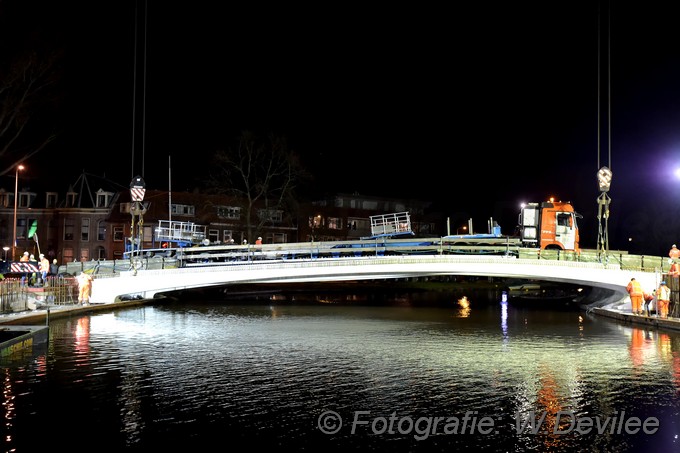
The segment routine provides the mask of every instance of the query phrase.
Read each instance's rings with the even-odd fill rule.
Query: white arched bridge
[[[628,297],[626,286],[633,277],[641,282],[643,289],[650,291],[658,286],[663,277],[662,271],[649,272],[622,269],[620,265],[588,262],[524,259],[508,256],[409,255],[405,256],[386,256],[255,261],[153,270],[124,271],[107,276],[98,276],[93,283],[91,303],[109,303],[128,298],[152,298],[161,293],[187,289],[248,283],[284,283],[367,280],[372,279],[394,279],[429,276],[479,276],[533,279],[590,286],[593,290],[584,304],[597,306],[625,302]]]

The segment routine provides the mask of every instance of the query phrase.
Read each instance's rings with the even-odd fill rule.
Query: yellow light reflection
[[[470,302],[467,297],[468,296],[463,296],[462,298],[458,299],[459,310],[458,315],[460,317],[469,317],[470,315],[471,310],[470,306]]]

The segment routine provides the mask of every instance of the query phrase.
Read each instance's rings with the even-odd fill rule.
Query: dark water
[[[40,448],[63,448],[69,451],[188,451],[223,451],[272,448],[296,451],[444,451],[471,450],[501,452],[539,451],[664,452],[680,451],[680,334],[631,328],[575,310],[537,309],[504,302],[497,293],[470,295],[467,308],[453,292],[389,295],[389,300],[338,304],[331,300],[315,304],[276,300],[165,303],[51,322],[51,341],[47,349],[3,367],[3,451],[35,451]],[[526,424],[535,419],[536,433]]]

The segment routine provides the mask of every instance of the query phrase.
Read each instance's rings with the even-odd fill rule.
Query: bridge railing
[[[128,259],[114,260],[108,260],[76,261],[68,263],[59,267],[59,274],[79,275],[81,271],[98,276],[110,276],[135,269],[138,270],[157,270],[179,268],[179,261],[175,258],[170,258],[156,255],[152,256],[134,257],[133,260]]]
[[[658,272],[665,273],[670,269],[670,265],[668,257],[664,257],[648,255],[632,255],[625,251],[609,251],[606,256],[596,250],[590,249],[584,249],[577,253],[569,251],[553,250],[527,249],[520,249],[519,258],[533,259],[567,261],[618,264],[622,270],[629,270],[647,272]]]
[[[237,261],[241,264],[253,265],[266,261],[292,261],[313,259],[323,255],[322,250],[337,250],[337,242],[330,243],[301,243],[291,244],[289,249],[286,244],[240,247],[246,253],[238,256],[248,258],[236,260],[230,256],[235,252],[230,249],[226,252],[217,247],[201,249],[203,254],[192,255],[192,260],[183,260],[182,258],[148,254],[131,259],[73,262],[60,266],[59,272],[76,275],[83,271],[100,277],[113,276],[132,270],[159,270],[174,269],[186,266],[192,267],[230,265]],[[666,273],[670,266],[668,258],[646,255],[632,255],[622,251],[611,251],[605,256],[596,250],[584,249],[579,253],[557,250],[546,250],[511,247],[511,255],[521,259],[529,259],[545,261],[564,261],[588,263],[598,263],[604,265],[616,265],[623,270]],[[416,245],[400,256],[424,254],[436,255],[461,254],[468,256],[473,255],[502,254],[509,249],[503,245],[457,246],[455,250],[437,245]],[[365,258],[377,258],[387,249],[377,243],[375,249],[365,248],[357,250],[358,254]],[[351,252],[355,249],[339,249]]]

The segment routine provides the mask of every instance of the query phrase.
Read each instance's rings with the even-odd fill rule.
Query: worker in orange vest
[[[46,283],[46,279],[48,274],[50,270],[50,264],[49,260],[45,257],[45,255],[41,253],[39,256],[40,258],[39,264],[39,268],[41,275],[41,282],[43,286],[47,286]]]
[[[639,282],[633,277],[628,284],[626,288],[630,296],[631,301],[632,313],[635,314],[643,314],[642,309],[643,295],[643,291]]]
[[[93,279],[91,275],[84,272],[81,272],[77,278],[77,282],[79,287],[78,303],[84,305],[89,305],[90,298],[91,294],[92,284]]]
[[[680,249],[677,248],[676,244],[673,244],[669,252],[669,256],[671,260],[676,260],[680,258]]]
[[[668,272],[669,277],[676,277],[680,276],[680,266],[675,259],[672,263]]]
[[[671,291],[669,287],[667,286],[665,281],[662,281],[659,287],[656,292],[657,300],[657,315],[663,318],[668,318]]]

